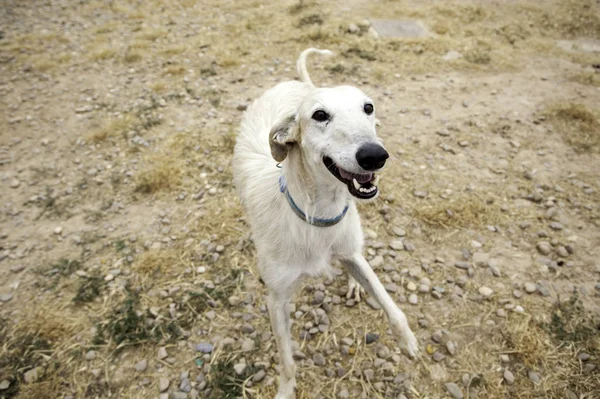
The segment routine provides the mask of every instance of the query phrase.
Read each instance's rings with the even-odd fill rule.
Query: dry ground
[[[455,383],[468,398],[600,398],[600,236],[599,7],[597,1],[379,1],[321,2],[197,1],[4,1],[0,10],[0,174],[3,190],[0,221],[0,398],[159,397],[159,379],[168,378],[172,397],[210,397],[273,398],[278,367],[265,306],[265,293],[256,276],[254,251],[231,181],[231,153],[243,108],[274,83],[295,77],[294,64],[300,51],[309,46],[332,49],[338,57],[310,61],[313,80],[322,85],[355,84],[375,98],[383,139],[393,156],[382,177],[382,198],[362,208],[370,262],[407,314],[422,347],[423,357],[413,362],[398,353],[382,313],[365,303],[346,304],[344,274],[333,281],[312,281],[297,295],[292,336],[298,342],[298,397],[447,398],[446,383]],[[369,30],[366,18],[420,19],[432,33],[421,39],[378,39]],[[198,352],[197,343],[214,343],[212,355]],[[366,333],[380,334],[378,342],[365,345]],[[461,53],[457,60],[442,59],[450,51]],[[357,24],[360,32],[348,33],[350,23]],[[596,53],[584,44],[595,43]]]

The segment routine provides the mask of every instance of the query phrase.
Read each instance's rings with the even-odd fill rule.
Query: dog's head
[[[270,137],[271,154],[279,162],[284,160],[290,151],[297,150],[302,151],[305,159],[319,179],[328,179],[334,184],[344,183],[353,197],[364,200],[374,198],[378,193],[376,172],[382,169],[389,155],[382,145],[376,133],[377,121],[373,101],[357,88],[350,86],[341,86],[333,88],[322,88],[316,89],[304,99],[297,112],[282,119],[271,128]]]

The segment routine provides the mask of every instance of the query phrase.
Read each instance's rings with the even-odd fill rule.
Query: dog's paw
[[[352,299],[356,302],[360,302],[362,296],[364,296],[365,292],[361,285],[353,278],[349,277],[348,283],[348,287],[346,295],[346,299]]]
[[[419,353],[418,342],[416,338],[413,333],[408,326],[403,326],[398,324],[392,324],[392,329],[393,333],[397,340],[400,348],[403,352],[413,359],[417,357]]]

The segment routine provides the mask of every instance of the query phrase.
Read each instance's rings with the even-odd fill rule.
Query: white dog
[[[233,156],[234,181],[247,214],[258,256],[258,269],[268,291],[268,309],[282,365],[277,399],[294,398],[296,368],[293,358],[290,331],[290,320],[287,307],[296,288],[303,278],[331,273],[330,264],[338,259],[353,278],[349,278],[349,294],[359,295],[356,281],[379,302],[401,347],[412,357],[418,355],[417,341],[408,325],[406,316],[395,304],[362,254],[364,241],[359,217],[354,201],[374,199],[378,194],[376,173],[384,166],[388,155],[377,136],[373,101],[356,87],[315,88],[305,66],[307,56],[312,53],[328,55],[331,51],[312,49],[304,50],[298,60],[297,68],[301,81],[284,82],[267,91],[249,107],[244,116]]]

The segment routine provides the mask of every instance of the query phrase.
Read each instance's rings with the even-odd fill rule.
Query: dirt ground
[[[318,85],[356,84],[374,99],[385,145],[392,156],[379,184],[383,195],[375,202],[360,206],[370,263],[407,316],[420,344],[421,358],[409,361],[397,348],[382,312],[366,300],[356,303],[345,299],[346,277],[335,264],[335,280],[309,281],[297,295],[292,313],[299,398],[600,398],[600,4],[591,0],[432,1],[264,2],[250,1],[36,1],[4,0],[0,9],[0,175],[2,187],[0,222],[0,398],[151,398],[266,398],[274,397],[278,372],[277,357],[266,310],[265,291],[256,274],[254,249],[232,183],[230,158],[244,107],[277,82],[296,78],[295,62],[300,51],[308,47],[331,48],[337,56],[309,60],[312,79]],[[368,23],[376,18],[420,20],[430,32],[422,38],[380,38]]]

